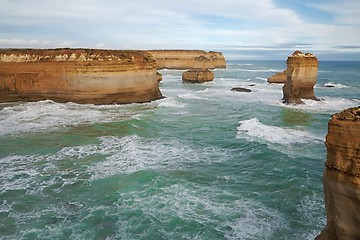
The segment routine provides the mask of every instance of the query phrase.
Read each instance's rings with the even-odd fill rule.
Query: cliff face
[[[99,50],[87,49],[57,49],[51,50],[29,49],[4,49],[0,51],[0,102],[15,101],[23,100],[26,101],[34,101],[48,99],[60,102],[94,103],[99,104],[122,103],[145,102],[161,98],[162,96],[158,86],[156,63],[152,56],[144,52],[140,51]]]
[[[285,84],[283,88],[284,100],[285,103],[294,103],[296,104],[303,103],[301,99],[311,99],[316,100],[317,98],[315,97],[313,88],[316,83],[317,78],[318,74],[318,61],[316,57],[312,54],[308,53],[304,54],[299,51],[295,51],[292,55],[288,57],[287,62],[287,78]]]
[[[360,105],[359,107],[346,110],[340,113],[333,115],[328,124],[328,133],[326,139],[327,154],[326,167],[323,178],[325,203],[327,218],[327,225],[322,232],[316,239],[321,240],[329,239],[350,240],[360,239],[360,155]]]
[[[156,60],[158,65],[158,69],[177,69],[181,70],[190,69],[207,69],[222,68],[226,68],[226,62],[224,57],[221,52],[212,52],[214,51],[207,52],[199,50],[152,50],[148,51]]]

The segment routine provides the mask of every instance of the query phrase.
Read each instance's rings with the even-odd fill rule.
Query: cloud
[[[360,5],[354,0],[323,0],[321,5],[316,3],[306,3],[316,12],[329,12],[334,20],[330,22],[322,21],[312,22],[301,13],[299,9],[282,7],[281,1],[269,0],[250,1],[246,0],[224,0],[220,3],[213,0],[193,0],[173,1],[155,0],[151,1],[143,0],[121,1],[109,0],[105,1],[97,0],[60,0],[56,1],[46,0],[35,0],[31,1],[23,0],[1,0],[0,18],[0,46],[61,47],[65,45],[73,47],[118,48],[135,48],[139,49],[160,48],[193,48],[209,49],[233,46],[255,46],[259,49],[265,50],[269,47],[277,49],[288,49],[293,48],[327,50],[337,46],[356,46],[360,37],[360,28],[355,24],[358,20],[357,14]],[[353,19],[346,19],[341,11],[350,14]],[[351,24],[344,24],[351,20]]]
[[[25,39],[19,39],[15,38],[11,39],[1,38],[0,41],[0,46],[1,46],[5,48],[15,48],[34,47],[40,47],[44,48],[57,47],[70,47],[72,46],[72,42],[67,41],[61,42],[52,42],[45,40],[40,41],[40,40],[33,39],[29,40]]]
[[[360,19],[359,15],[360,7],[360,1],[358,0],[335,0],[325,3],[309,3],[308,6],[312,7],[331,14],[335,21],[339,24],[356,25],[360,25]]]
[[[351,50],[356,49],[360,49],[360,45],[337,45],[339,46],[334,46],[335,49],[349,49]]]

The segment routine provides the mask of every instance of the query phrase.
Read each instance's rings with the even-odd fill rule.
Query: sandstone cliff
[[[327,157],[325,165],[326,167],[323,178],[325,203],[327,218],[327,224],[323,231],[316,239],[321,240],[338,239],[351,240],[360,239],[360,105],[359,107],[345,110],[340,113],[333,115],[328,124],[328,133],[326,137]]]
[[[316,57],[312,54],[308,53],[304,54],[300,51],[296,51],[288,57],[287,62],[287,78],[283,90],[284,98],[283,96],[284,103],[294,103],[296,104],[303,103],[301,99],[310,99],[317,100],[317,98],[315,97],[313,88],[316,83],[317,78],[318,74],[318,61]]]
[[[224,57],[221,52],[212,52],[214,51],[207,52],[200,50],[151,50],[147,51],[156,59],[158,65],[158,69],[177,69],[181,70],[190,69],[207,69],[222,68],[226,68],[226,62]]]
[[[287,77],[287,70],[283,70],[285,71],[277,73],[276,74],[270,77],[269,77],[267,81],[270,83],[275,83],[282,84],[286,83]]]
[[[158,79],[156,66],[156,62],[150,54],[140,51],[97,50],[89,49],[55,49],[51,50],[29,49],[2,49],[0,52],[0,102],[25,100],[23,101],[34,101],[48,99],[60,102],[94,103],[99,104],[122,103],[145,102],[161,98],[162,96],[158,86]]]

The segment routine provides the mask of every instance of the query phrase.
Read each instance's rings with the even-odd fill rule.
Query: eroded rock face
[[[292,55],[288,57],[287,62],[287,79],[283,88],[284,98],[283,96],[284,103],[292,103],[296,104],[303,103],[302,99],[310,99],[317,100],[317,98],[315,97],[313,88],[316,83],[317,78],[318,74],[318,59],[312,54],[308,53],[304,54],[299,51],[295,51]]]
[[[327,218],[327,224],[323,231],[316,239],[321,240],[335,239],[342,240],[351,240],[360,239],[360,160],[360,105],[359,107],[345,110],[340,113],[333,115],[328,124],[328,133],[326,137],[327,157],[325,165],[326,167],[323,178],[325,203]]]
[[[274,75],[270,77],[269,77],[267,81],[270,83],[282,84],[286,83],[287,77],[287,70],[282,71],[284,72],[277,73]]]
[[[207,69],[192,69],[182,73],[182,80],[185,82],[198,83],[202,83],[206,82],[211,81],[214,79],[214,73],[211,71]]]
[[[213,51],[207,52],[200,50],[152,50],[148,51],[156,60],[158,65],[158,69],[177,69],[181,70],[192,69],[205,69],[226,68],[226,62],[224,57],[222,53]]]
[[[102,104],[123,103],[146,102],[161,98],[162,96],[158,86],[158,79],[155,59],[151,55],[141,51],[102,50],[86,49],[54,49],[50,50],[30,49],[4,49],[0,51],[0,102],[15,101],[35,101],[48,99],[60,102],[69,102]]]

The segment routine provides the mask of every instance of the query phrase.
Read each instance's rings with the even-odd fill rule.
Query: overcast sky
[[[317,54],[319,59],[328,60],[360,60],[360,0],[205,0],[70,0],[0,0],[0,48],[46,48],[69,47],[122,49],[189,49],[222,50],[228,59],[284,59],[296,49]]]

